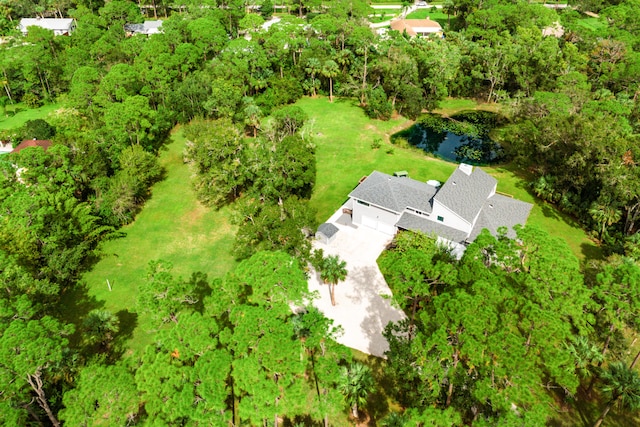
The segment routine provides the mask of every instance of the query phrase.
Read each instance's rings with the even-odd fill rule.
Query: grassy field
[[[575,21],[578,26],[588,29],[594,32],[598,32],[603,30],[607,28],[608,24],[603,19],[590,17],[585,17]]]
[[[151,339],[149,319],[135,316],[135,308],[138,286],[144,278],[147,265],[150,260],[162,259],[174,263],[174,273],[185,277],[196,271],[207,273],[210,278],[221,277],[236,264],[230,253],[235,232],[229,221],[230,213],[228,209],[217,211],[206,208],[198,202],[191,188],[189,168],[182,161],[184,140],[179,132],[174,132],[172,141],[161,154],[160,160],[166,171],[166,179],[153,186],[152,196],[134,223],[121,229],[127,236],[106,242],[102,245],[103,258],[83,278],[93,303],[87,305],[97,305],[120,315],[122,321],[135,323],[123,326],[134,331],[129,345],[133,349],[142,349]],[[108,290],[107,279],[113,290]]]
[[[32,109],[23,104],[14,104],[12,105],[7,105],[4,114],[0,116],[0,130],[5,130],[20,127],[29,120],[42,119],[46,119],[47,116],[60,107],[60,104],[50,104],[34,109]]]
[[[448,18],[447,13],[443,13],[441,8],[434,12],[431,11],[431,8],[421,8],[407,15],[406,19],[423,19],[427,18],[437,22],[441,25],[441,27],[446,29],[448,27],[449,23],[453,23],[457,18],[451,14]]]

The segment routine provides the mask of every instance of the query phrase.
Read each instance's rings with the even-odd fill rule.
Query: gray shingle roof
[[[431,200],[437,191],[436,188],[423,182],[406,177],[399,178],[376,171],[374,171],[357,187],[351,192],[349,196],[400,214],[405,208],[410,207],[420,211],[429,213],[432,209]]]
[[[417,215],[406,212],[404,212],[397,223],[397,227],[407,230],[417,231],[421,231],[427,234],[435,234],[448,240],[455,242],[464,242],[467,237],[467,233]]]
[[[497,235],[497,229],[500,227],[508,227],[507,236],[511,238],[517,237],[512,227],[518,224],[524,225],[525,224],[533,206],[532,204],[498,194],[495,194],[486,201],[475,225],[469,236],[468,240],[473,242],[483,228],[487,228],[493,235]]]
[[[317,232],[321,233],[328,238],[329,238],[335,235],[339,230],[334,224],[328,223],[324,223],[319,226],[318,227]]]
[[[460,168],[456,169],[433,199],[455,212],[471,224],[498,183],[496,179],[492,177],[478,167],[474,167],[472,172],[469,176]]]

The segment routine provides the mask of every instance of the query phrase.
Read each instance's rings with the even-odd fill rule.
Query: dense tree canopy
[[[397,302],[409,316],[405,323],[388,326],[390,393],[402,406],[404,422],[422,425],[543,425],[561,402],[578,398],[577,389],[604,391],[603,418],[616,403],[632,407],[619,385],[638,382],[633,370],[619,364],[637,331],[640,198],[639,103],[640,48],[638,0],[578,0],[574,9],[553,10],[521,0],[448,0],[443,4],[445,38],[413,38],[391,31],[381,38],[368,27],[369,6],[362,0],[198,1],[7,0],[0,3],[0,67],[0,106],[34,107],[54,102],[60,106],[53,115],[1,134],[1,140],[51,139],[50,149],[31,148],[0,158],[0,417],[8,424],[202,424],[229,423],[255,425],[305,419],[327,425],[339,414],[362,407],[368,379],[354,385],[340,380],[358,376],[349,352],[334,342],[330,321],[305,303],[305,279],[299,259],[308,259],[315,214],[308,206],[316,178],[315,142],[310,137],[307,113],[291,104],[304,95],[353,98],[373,118],[387,120],[396,112],[413,120],[451,95],[499,103],[509,125],[495,133],[515,166],[527,173],[533,194],[578,219],[615,257],[595,264],[586,276],[565,244],[534,228],[519,228],[517,241],[482,233],[460,261],[425,236],[402,233],[379,261]],[[99,242],[117,235],[117,228],[132,221],[149,195],[149,187],[164,176],[156,156],[178,122],[188,145],[183,158],[192,166],[194,191],[207,207],[232,206],[237,231],[234,253],[241,262],[235,271],[211,284],[201,273],[179,279],[164,261],[152,261],[147,277],[140,277],[136,311],[155,315],[159,331],[145,351],[123,358],[116,344],[123,333],[118,315],[102,307],[85,312],[74,328],[61,320],[73,291],[84,292],[79,278],[99,255]],[[25,37],[15,29],[20,17],[74,17],[78,28],[67,38],[33,26]],[[125,34],[124,24],[162,18],[164,31],[150,36]],[[562,26],[562,37],[548,36],[544,28]],[[261,26],[275,11],[281,20],[265,29]],[[586,18],[581,11],[599,12],[600,18]]]

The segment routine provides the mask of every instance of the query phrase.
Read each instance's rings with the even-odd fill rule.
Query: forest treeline
[[[172,278],[169,266],[157,261],[149,266],[149,293],[140,295],[139,310],[164,314],[159,321],[170,325],[143,357],[123,358],[117,316],[105,311],[92,312],[82,325],[65,325],[60,295],[81,287],[80,276],[97,259],[100,240],[117,237],[119,227],[132,221],[149,194],[149,187],[164,176],[156,156],[175,125],[180,123],[188,141],[184,159],[194,168],[194,188],[202,202],[217,209],[232,202],[237,205],[235,255],[254,269],[279,257],[308,258],[308,241],[299,230],[314,230],[314,216],[307,204],[315,182],[314,142],[301,130],[306,118],[303,111],[287,105],[308,94],[354,98],[371,118],[388,119],[394,111],[413,119],[448,97],[469,97],[506,105],[509,123],[496,135],[514,163],[529,175],[534,194],[576,217],[610,253],[638,259],[640,246],[637,222],[640,218],[639,132],[640,1],[583,1],[576,10],[555,11],[523,1],[447,1],[444,39],[411,39],[397,32],[379,38],[366,23],[371,9],[362,1],[285,1],[289,14],[265,31],[260,27],[281,2],[264,1],[260,10],[241,0],[153,2],[143,7],[132,1],[3,1],[3,43],[0,47],[1,106],[21,102],[31,107],[54,101],[62,106],[53,118],[28,122],[23,128],[1,132],[1,140],[50,139],[55,143],[46,153],[32,148],[0,159],[0,343],[1,413],[10,425],[49,423],[113,416],[114,424],[141,423],[163,420],[168,424],[243,421],[253,424],[287,415],[320,420],[343,409],[333,392],[338,388],[336,367],[356,372],[342,348],[335,351],[323,319],[313,317],[315,341],[298,330],[300,316],[263,306],[278,301],[249,292],[256,278],[228,279],[211,284],[197,274],[189,280]],[[424,397],[407,396],[402,386],[418,380],[397,366],[398,401],[423,413],[439,401],[442,410],[461,422],[489,422],[533,409],[536,422],[551,415],[513,396],[514,411],[488,407],[489,388],[471,398],[459,396],[476,363],[462,357],[464,350],[451,344],[456,382],[437,370]],[[570,346],[569,335],[590,337],[607,350],[632,324],[621,320],[622,307],[616,312],[591,310],[594,319],[571,316],[554,339]],[[529,363],[533,377],[573,397],[580,382],[567,354],[536,353]],[[24,16],[71,16],[78,28],[67,38],[33,26],[24,38],[14,28]],[[485,258],[486,270],[515,283],[546,280],[552,289],[555,278],[515,274],[508,264],[516,254]],[[127,36],[123,25],[145,20],[140,11],[163,18],[161,34]],[[412,307],[410,334],[436,334],[435,325],[422,325],[417,314],[429,312],[426,294]],[[528,335],[523,307],[523,320],[509,319],[525,338],[524,359],[544,325],[532,324]],[[272,312],[264,328],[244,332],[242,312]],[[623,274],[607,271],[627,264],[617,258],[596,267],[592,276]],[[584,25],[579,9],[601,13],[598,29]],[[93,396],[99,382],[113,379],[115,395]],[[445,284],[474,293],[468,278],[452,277]],[[295,397],[307,392],[324,403],[303,408]],[[637,303],[638,284],[635,278],[620,292]],[[561,37],[543,36],[543,29],[558,22],[565,30]],[[216,308],[216,298],[228,298],[230,306],[244,307],[233,313]],[[578,277],[575,292],[597,286]],[[548,404],[548,390],[526,389]],[[120,412],[101,413],[101,408],[122,404]],[[199,342],[202,348],[183,348],[185,342]],[[166,297],[167,309],[152,304]],[[249,373],[262,372],[260,382]]]

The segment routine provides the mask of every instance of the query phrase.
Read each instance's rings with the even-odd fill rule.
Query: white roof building
[[[54,35],[70,35],[76,28],[75,20],[71,18],[25,18],[21,19],[18,28],[25,36],[28,32],[28,28],[33,26],[42,28],[53,31]]]

